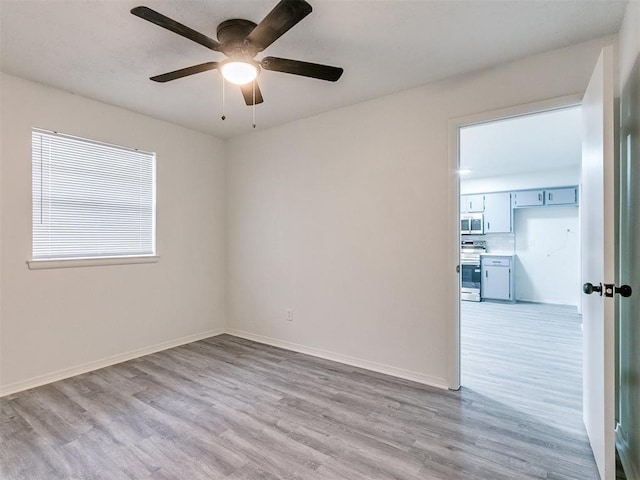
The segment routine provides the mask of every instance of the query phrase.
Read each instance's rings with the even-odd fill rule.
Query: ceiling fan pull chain
[[[255,130],[256,126],[255,114],[256,96],[256,80],[253,80],[252,85],[253,94],[252,117],[252,126]]]
[[[221,119],[224,121],[226,119],[225,108],[225,80],[223,76],[222,78],[222,115]]]

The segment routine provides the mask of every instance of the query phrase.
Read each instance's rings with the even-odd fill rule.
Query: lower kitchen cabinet
[[[515,301],[514,275],[513,268],[513,256],[483,255],[481,262],[482,273],[481,284],[481,299],[494,300]]]

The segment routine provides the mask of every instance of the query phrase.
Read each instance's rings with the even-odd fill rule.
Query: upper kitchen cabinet
[[[484,206],[484,194],[473,194],[469,195],[461,195],[460,206],[460,211],[465,213],[470,212],[483,212],[485,207]]]
[[[513,193],[513,206],[517,208],[517,207],[540,206],[544,205],[545,195],[545,190],[525,190],[523,191],[518,191]]]
[[[484,195],[484,225],[485,233],[512,233],[512,222],[511,193],[506,192],[504,193],[492,193]]]
[[[578,205],[578,187],[565,187],[534,190],[528,190],[512,192],[513,208],[537,206],[570,205]]]
[[[545,205],[577,205],[578,201],[578,191],[577,187],[571,187],[567,188],[561,188],[549,189],[545,190]]]

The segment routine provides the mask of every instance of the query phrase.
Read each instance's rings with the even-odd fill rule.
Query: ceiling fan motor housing
[[[229,19],[219,24],[217,28],[217,36],[218,40],[222,45],[221,51],[229,57],[243,55],[248,55],[252,58],[258,53],[258,49],[245,42],[246,38],[256,26],[256,23],[243,19]]]

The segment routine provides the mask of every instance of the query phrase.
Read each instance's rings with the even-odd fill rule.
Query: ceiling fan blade
[[[261,60],[261,65],[264,69],[274,71],[309,77],[334,82],[340,78],[343,72],[342,68],[294,60],[275,57],[266,57]]]
[[[263,51],[266,48],[300,21],[312,11],[312,7],[304,0],[281,0],[251,32],[246,39],[251,45]]]
[[[255,105],[262,103],[264,101],[257,81],[253,80],[255,81],[244,85],[240,86],[246,105],[250,106],[254,104],[253,98],[254,99],[253,85],[255,84]]]
[[[139,6],[131,10],[132,14],[182,36],[215,51],[220,51],[221,45],[220,43],[188,27],[145,6]]]
[[[191,75],[203,72],[217,68],[219,62],[209,62],[181,69],[163,74],[152,77],[149,79],[151,80],[162,83],[177,79]]]

